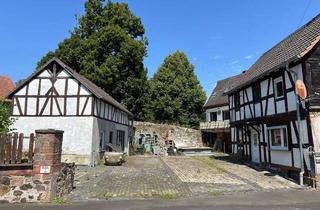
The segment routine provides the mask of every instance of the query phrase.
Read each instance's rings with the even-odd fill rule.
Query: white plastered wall
[[[120,150],[120,148],[116,143],[117,134],[117,130],[120,130],[125,132],[124,152],[128,154],[129,150],[129,140],[128,142],[129,136],[129,126],[124,125],[116,123],[106,120],[95,117],[93,118],[92,137],[93,138],[92,145],[92,151],[94,155],[94,160],[91,160],[96,164],[99,159],[101,158],[99,154],[101,152],[100,145],[100,136],[103,131],[105,134],[104,142],[109,144],[109,136],[110,132],[113,132],[113,141],[112,145]]]
[[[26,136],[30,135],[31,133],[35,133],[35,130],[40,129],[55,129],[64,131],[63,138],[62,157],[62,161],[70,162],[74,162],[77,164],[83,164],[87,165],[90,164],[91,154],[93,123],[93,117],[14,117],[15,121],[11,128],[16,132],[22,133]]]
[[[206,110],[206,121],[209,122],[210,122],[210,113],[213,112],[217,112],[217,119],[218,121],[222,121],[223,119],[223,113],[222,111],[228,111],[229,109],[229,107],[227,106],[220,106],[222,107],[218,107],[207,109]],[[221,112],[219,114],[218,111],[221,110]]]

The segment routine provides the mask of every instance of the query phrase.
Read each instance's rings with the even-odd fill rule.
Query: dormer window
[[[275,91],[274,92],[276,100],[278,98],[282,98],[284,95],[284,87],[282,78],[281,77],[274,80],[274,89]]]

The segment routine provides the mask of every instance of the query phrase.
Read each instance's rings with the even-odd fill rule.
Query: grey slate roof
[[[57,58],[52,58],[45,64],[39,68],[29,77],[21,84],[15,88],[12,92],[8,94],[7,98],[11,98],[15,92],[16,92],[32,79],[36,76],[50,64],[53,62],[56,62],[70,73],[71,76],[78,81],[92,93],[93,95],[102,100],[129,114],[129,115],[133,116],[133,114],[129,111],[121,104],[117,101],[111,96],[99,87],[89,80],[75,71],[60,60]]]
[[[319,42],[320,38],[320,14],[314,18],[306,24],[298,29],[276,45],[266,52],[244,73],[236,81],[235,87],[228,91],[231,92],[244,86],[268,74],[273,71],[275,71],[281,67],[285,67],[287,62],[292,62],[300,60],[306,54]]]
[[[238,75],[217,81],[217,83],[210,96],[206,102],[204,106],[204,108],[210,108],[219,106],[228,105],[228,96],[224,93],[233,88],[235,81],[242,75]]]

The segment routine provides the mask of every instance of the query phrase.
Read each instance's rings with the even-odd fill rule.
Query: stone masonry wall
[[[17,167],[14,170],[9,168],[0,170],[0,202],[8,202],[12,203],[21,202],[49,202],[56,197],[60,197],[70,192],[73,188],[74,174],[75,168],[74,164],[69,164],[61,163],[61,157],[63,133],[62,131],[50,130],[37,130],[36,135],[33,168],[24,169]],[[40,170],[44,165],[49,171],[44,172]]]
[[[32,202],[49,201],[50,197],[51,187],[50,182],[51,184],[51,175],[37,174],[39,175],[25,175],[3,176],[0,179],[0,202],[8,202],[12,203],[19,202],[23,203],[28,202]]]
[[[202,147],[203,145],[201,138],[201,131],[199,130],[172,125],[164,124],[158,124],[146,122],[142,122],[134,121],[135,135],[136,139],[141,133],[145,134],[149,133],[150,134],[157,134],[163,141],[171,130],[171,136],[174,141],[177,148],[190,147]]]

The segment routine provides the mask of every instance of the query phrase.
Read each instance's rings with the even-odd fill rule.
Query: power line
[[[308,10],[312,0],[309,0],[307,5],[303,13],[302,17],[299,22],[298,27],[299,27],[302,22],[303,21],[305,16],[307,12],[307,10]]]

